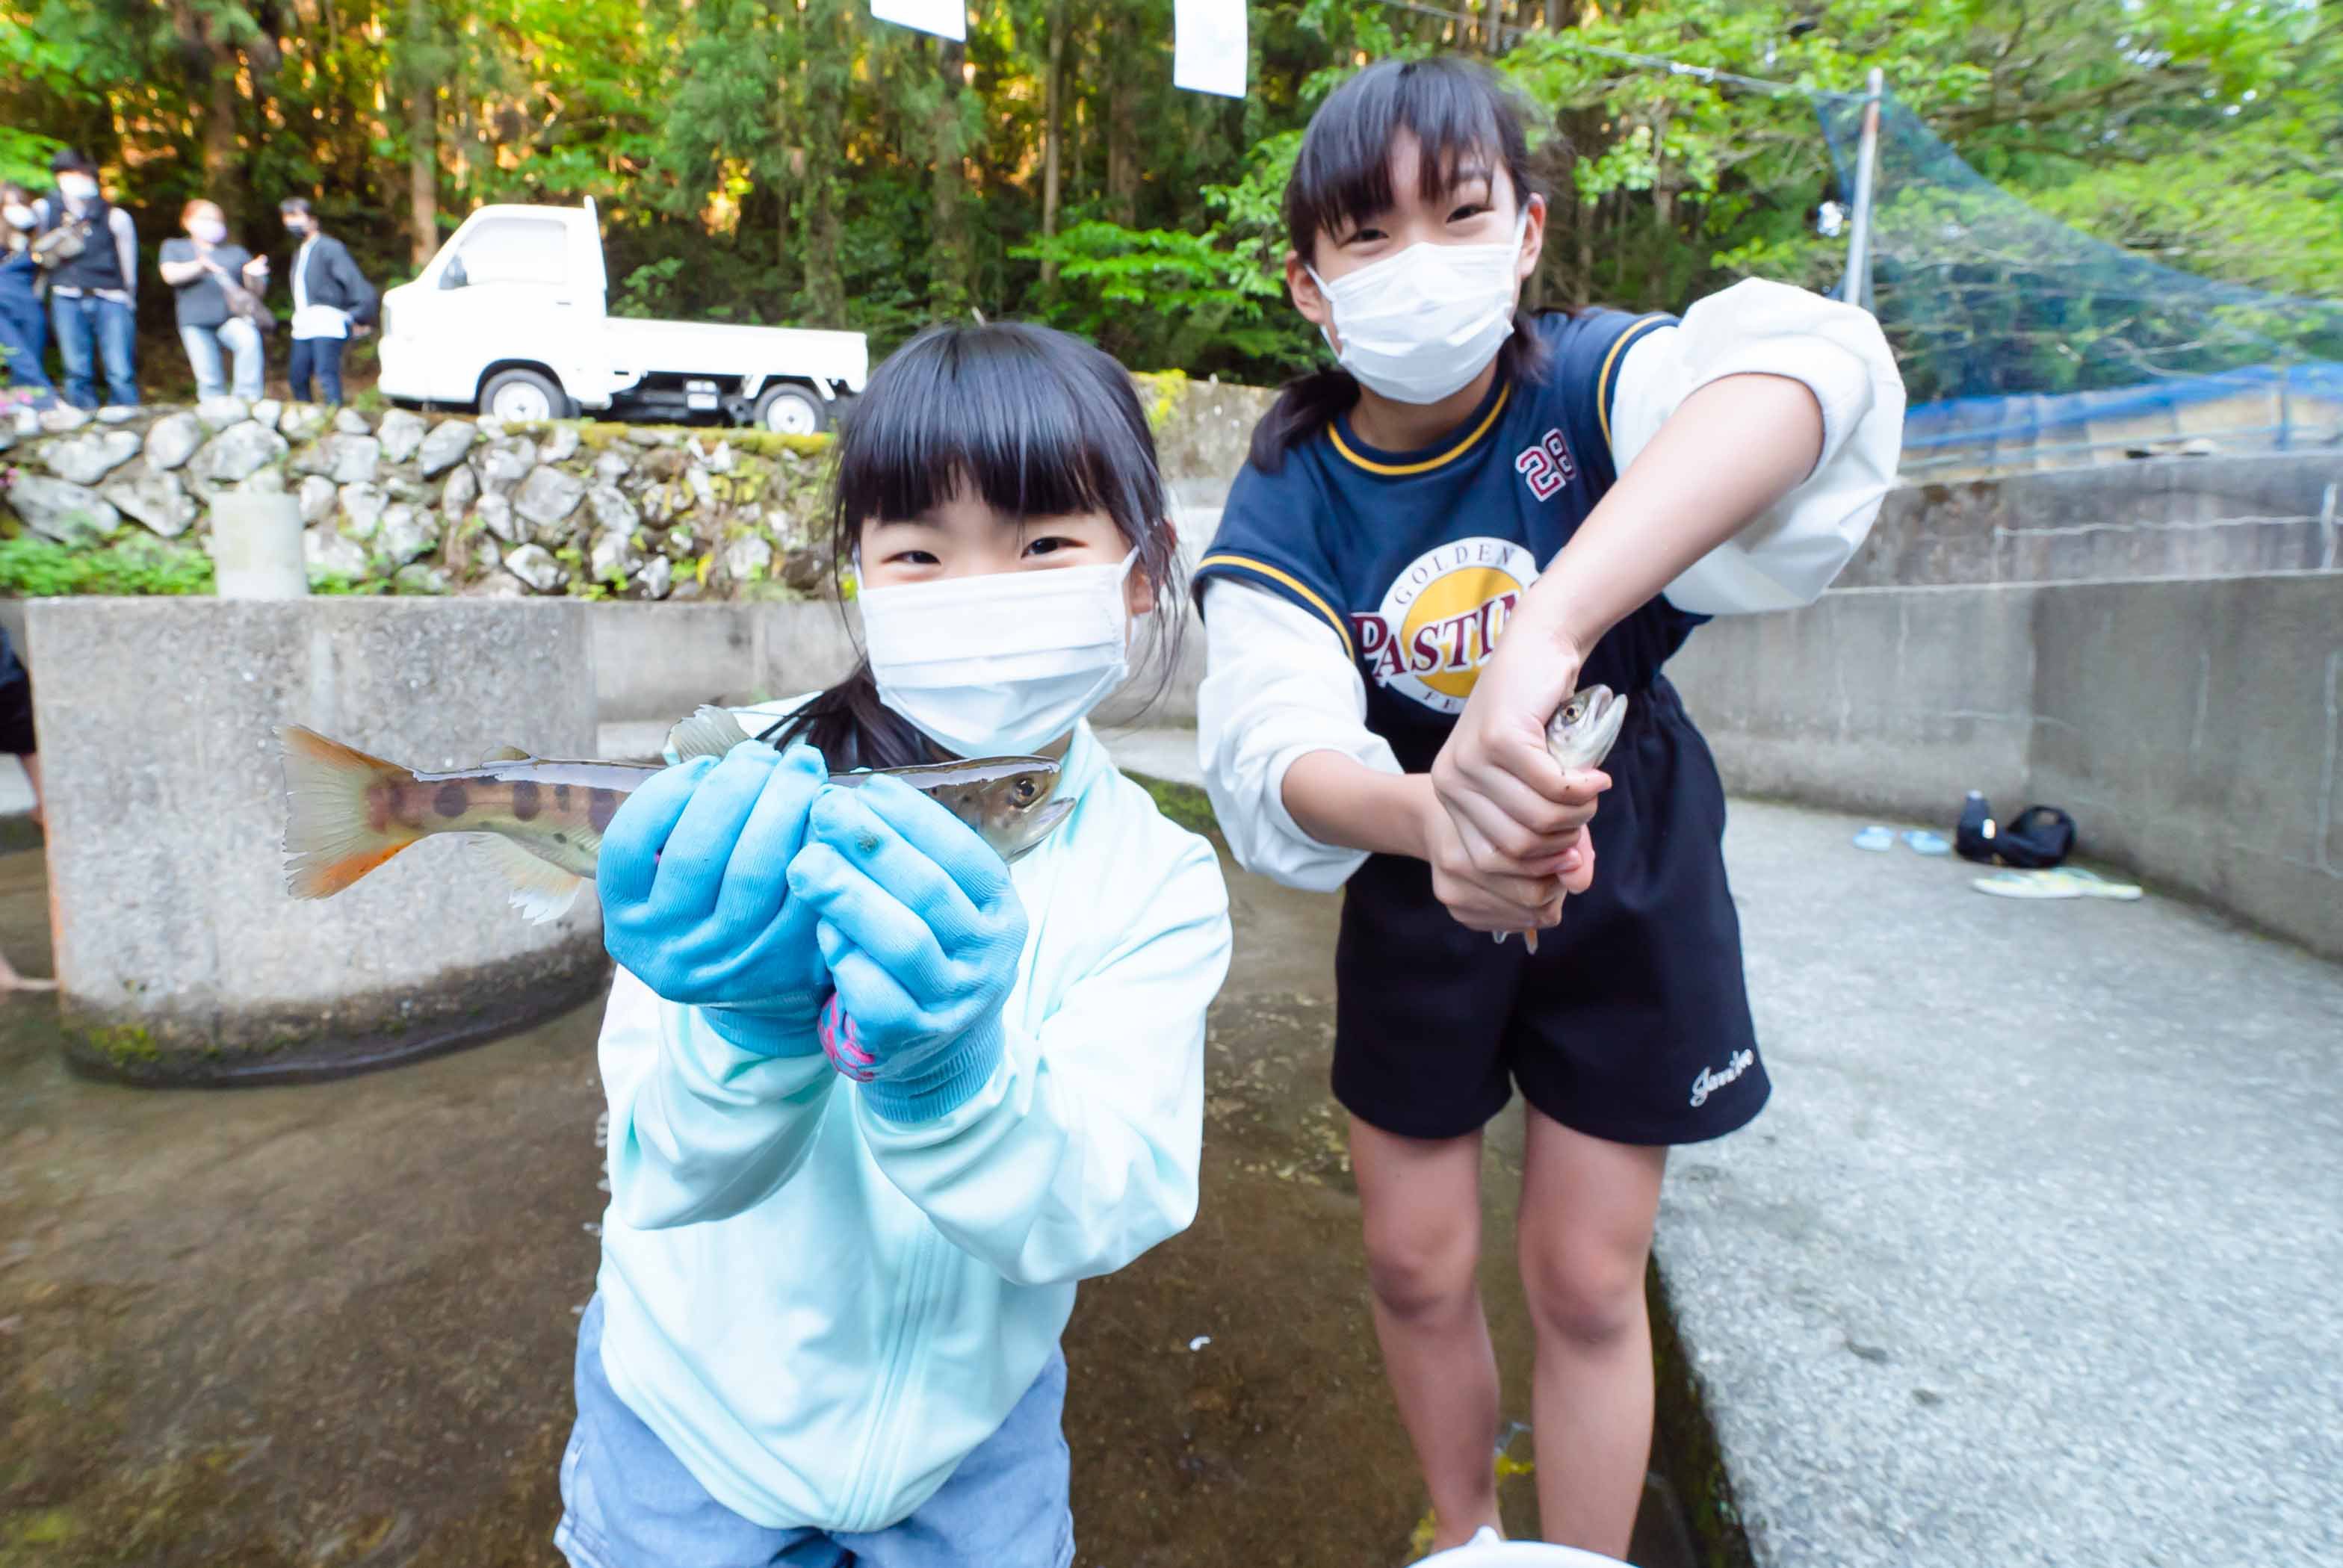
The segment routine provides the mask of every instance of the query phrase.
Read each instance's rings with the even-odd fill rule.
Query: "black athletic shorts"
[[[1337,1024],[1332,1085],[1341,1104],[1369,1125],[1402,1136],[1440,1140],[1476,1131],[1506,1104],[1513,1083],[1537,1110],[1577,1131],[1621,1143],[1657,1145],[1697,1142],[1737,1130],[1759,1113],[1770,1092],[1745,996],[1738,925],[1722,857],[1725,797],[1712,756],[1668,683],[1638,692],[1604,770],[1613,778],[1591,826],[1597,858],[1593,889],[1565,900],[1560,926],[1543,932],[1534,957],[1517,934],[1500,944],[1457,923],[1432,894],[1429,866],[1409,858],[1373,856],[1348,883],[1337,950]]]

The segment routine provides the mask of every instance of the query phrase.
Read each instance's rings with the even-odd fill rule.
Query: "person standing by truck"
[[[337,406],[342,402],[341,363],[347,337],[365,335],[377,317],[377,295],[340,240],[324,234],[309,201],[295,196],[280,204],[280,216],[288,234],[299,242],[290,272],[294,305],[291,355],[288,374],[291,396],[297,400],[310,400],[313,382],[321,400]]]
[[[104,199],[96,164],[79,149],[66,148],[52,160],[57,192],[37,203],[34,257],[47,274],[50,321],[65,365],[66,401],[82,409],[98,408],[96,373],[102,360],[109,405],[134,407],[138,402],[135,366],[137,240],[130,215]]]
[[[229,242],[224,212],[216,203],[199,197],[186,204],[181,216],[187,237],[165,241],[159,256],[162,279],[174,289],[176,324],[196,377],[199,399],[216,398],[230,389],[223,353],[233,354],[235,395],[247,402],[258,401],[264,395],[264,344],[258,322],[236,311],[236,294],[256,295],[266,290],[268,262]]]

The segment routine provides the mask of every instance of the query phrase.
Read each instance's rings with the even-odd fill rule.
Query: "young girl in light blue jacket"
[[[1081,719],[1126,678],[1133,622],[1178,603],[1178,556],[1147,424],[1126,375],[1102,354],[1041,328],[995,326],[931,329],[879,369],[840,441],[833,516],[840,559],[854,558],[868,657],[848,681],[806,702],[748,711],[759,738],[661,774],[608,824],[598,874],[608,945],[618,966],[599,1049],[609,1108],[610,1198],[598,1292],[582,1322],[558,1544],[577,1568],[1064,1567],[1072,1558],[1060,1339],[1081,1279],[1111,1272],[1190,1222],[1197,1207],[1204,1020],[1231,951],[1225,891],[1214,853],[1116,771]],[[1058,757],[1071,816],[1012,868],[944,809],[895,780],[826,788],[830,771],[1030,752]]]

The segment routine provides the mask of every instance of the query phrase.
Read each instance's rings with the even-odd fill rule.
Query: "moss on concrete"
[[[1707,1407],[1705,1393],[1676,1328],[1666,1284],[1654,1261],[1646,1273],[1655,1376],[1655,1459],[1684,1509],[1701,1568],[1755,1568],[1753,1553],[1736,1508],[1731,1481]]]
[[[66,995],[59,1015],[66,1062],[85,1077],[146,1087],[246,1086],[337,1079],[486,1042],[576,1005],[605,984],[608,966],[598,933],[581,932],[565,949],[443,974],[431,987],[344,998],[330,1007],[186,1007],[171,999],[101,1007],[86,997]]]

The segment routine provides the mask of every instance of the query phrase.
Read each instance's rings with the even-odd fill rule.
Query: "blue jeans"
[[[553,1540],[574,1568],[1068,1568],[1073,1559],[1068,1449],[1060,1425],[1067,1375],[1062,1354],[1053,1359],[995,1433],[965,1457],[943,1487],[908,1518],[880,1532],[834,1534],[809,1528],[774,1529],[752,1523],[715,1501],[658,1437],[615,1393],[601,1367],[602,1302],[598,1293],[581,1319],[575,1379],[578,1415],[559,1469],[564,1513]]]
[[[65,297],[51,292],[51,324],[65,367],[66,401],[85,410],[99,407],[95,373],[102,357],[109,404],[130,407],[139,403],[135,376],[136,315],[128,305],[90,295]]]
[[[319,401],[337,406],[342,402],[341,362],[346,339],[334,337],[296,338],[291,347],[288,377],[290,395],[297,401],[311,401],[311,378],[314,372]]]
[[[47,335],[45,314],[39,300],[27,289],[12,288],[6,276],[0,274],[0,371],[10,387],[32,392],[35,407],[46,407],[54,402],[53,388],[43,364]]]
[[[265,367],[263,339],[252,321],[237,316],[215,327],[182,326],[179,332],[196,377],[199,399],[217,397],[228,390],[223,367],[223,348],[234,355],[234,394],[249,403],[262,398]]]

